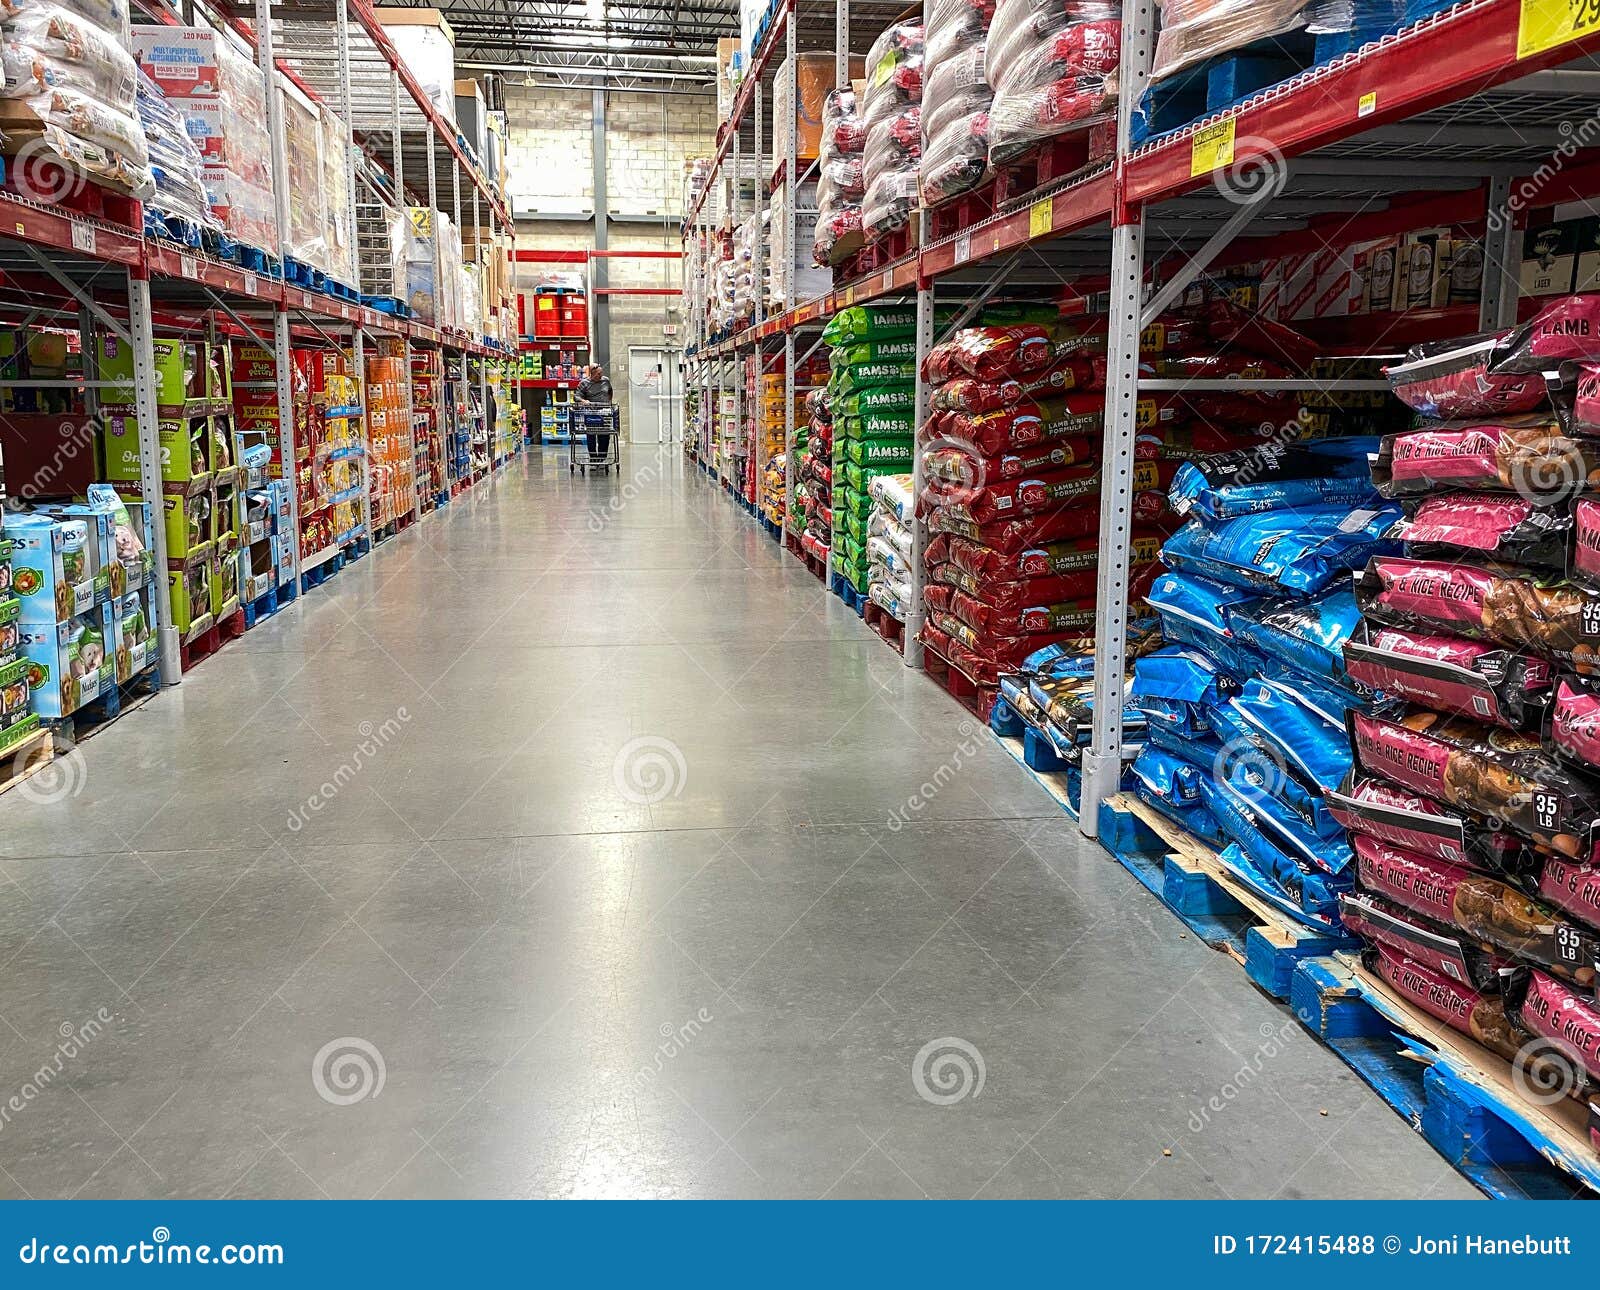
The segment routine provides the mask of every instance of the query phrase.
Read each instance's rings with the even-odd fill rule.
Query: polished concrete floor
[[[686,1197],[1467,1196],[1471,1189],[1359,1081],[1092,845],[948,697],[901,661],[702,477],[635,447],[619,479],[573,480],[556,454],[534,454],[235,643],[0,804],[0,1196],[171,1197]]]

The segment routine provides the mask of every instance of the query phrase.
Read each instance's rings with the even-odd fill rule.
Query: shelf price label
[[[1369,91],[1361,96],[1358,102],[1358,119],[1365,118],[1374,112],[1376,105],[1377,95],[1375,91]]]
[[[1219,168],[1231,165],[1233,161],[1236,129],[1236,118],[1230,117],[1225,120],[1197,131],[1191,138],[1191,177],[1206,175]]]
[[[242,289],[245,294],[253,295],[257,293],[257,275],[252,271],[242,271]]]
[[[954,244],[954,261],[958,264],[968,261],[971,256],[971,233],[958,234]]]
[[[894,285],[894,273],[892,269],[886,269],[882,275],[880,285],[880,291],[886,293],[892,290]]]
[[[1029,238],[1036,238],[1048,235],[1053,226],[1053,199],[1044,197],[1029,207]]]
[[[71,242],[74,249],[83,253],[92,255],[96,253],[97,242],[95,229],[91,226],[78,221],[71,221]]]
[[[1600,0],[1521,0],[1518,26],[1517,55],[1519,59],[1532,56],[1600,30]]]
[[[197,262],[194,256],[180,254],[180,276],[187,280],[195,280],[197,276]]]

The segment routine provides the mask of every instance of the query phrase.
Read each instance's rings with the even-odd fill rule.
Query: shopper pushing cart
[[[618,417],[612,384],[599,364],[590,364],[584,370],[584,379],[577,387],[573,411],[579,424],[572,426],[570,470],[590,468],[608,472],[611,466],[618,464],[616,441],[618,434]],[[586,450],[581,457],[579,451],[580,438],[584,441]]]

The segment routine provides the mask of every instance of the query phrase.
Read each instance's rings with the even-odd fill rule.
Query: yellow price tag
[[[1518,31],[1517,54],[1518,59],[1532,56],[1600,30],[1600,0],[1521,0]]]
[[[896,65],[894,56],[892,52],[884,55],[874,67],[873,76],[873,87],[881,87],[892,75]]]
[[[1148,429],[1156,424],[1156,408],[1154,400],[1146,399],[1139,399],[1136,404],[1136,428],[1143,429]]]
[[[1044,198],[1034,203],[1029,209],[1029,237],[1036,238],[1049,234],[1053,226],[1053,202],[1051,198]]]
[[[1372,114],[1375,109],[1377,96],[1376,92],[1370,91],[1361,96],[1358,102],[1358,118],[1364,118]]]
[[[1142,350],[1148,352],[1162,352],[1165,347],[1165,328],[1163,324],[1156,323],[1144,329],[1141,334],[1140,345]]]
[[[844,295],[844,303],[847,308],[853,306],[855,297],[854,286],[847,288]]]
[[[1232,117],[1200,130],[1191,137],[1191,177],[1205,175],[1219,168],[1233,164],[1236,120]]]

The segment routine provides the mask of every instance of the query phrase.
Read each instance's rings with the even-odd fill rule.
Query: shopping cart
[[[619,466],[619,410],[615,404],[576,403],[571,404],[572,412],[569,453],[569,473],[586,473],[589,468],[608,473],[612,466]],[[587,437],[592,434],[607,435],[605,450],[591,454]]]

